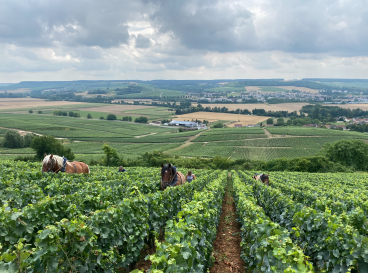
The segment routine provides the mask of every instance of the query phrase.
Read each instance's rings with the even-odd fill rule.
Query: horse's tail
[[[88,171],[87,173],[89,174],[90,173],[90,169],[88,165],[86,164]]]

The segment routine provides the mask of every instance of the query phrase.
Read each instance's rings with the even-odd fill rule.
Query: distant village
[[[345,104],[368,103],[368,96],[362,93],[358,96],[349,94],[347,90],[332,90],[333,95],[322,95],[326,91],[320,89],[318,93],[302,92],[297,90],[293,90],[289,92],[273,92],[255,91],[240,93],[232,92],[225,95],[221,95],[218,93],[213,93],[209,92],[198,96],[198,93],[193,93],[187,92],[187,94],[191,96],[191,98],[200,102],[236,102],[240,103],[250,101],[255,101],[262,103],[267,102],[267,100],[277,99],[284,100],[303,101],[310,102],[308,101],[321,102],[327,104]]]

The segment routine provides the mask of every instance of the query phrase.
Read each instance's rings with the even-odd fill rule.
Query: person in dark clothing
[[[119,172],[126,172],[126,170],[122,167],[124,166],[119,166]]]

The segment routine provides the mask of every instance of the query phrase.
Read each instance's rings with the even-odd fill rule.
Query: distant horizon
[[[0,85],[6,85],[17,84],[23,82],[64,82],[85,81],[144,81],[142,82],[151,81],[242,81],[261,80],[259,81],[266,80],[276,80],[293,81],[314,80],[345,80],[364,81],[368,81],[368,78],[364,79],[365,78],[310,78],[294,79],[272,78],[255,78],[253,79],[155,79],[151,80],[129,79],[125,79],[105,80],[107,79],[101,80],[97,80],[99,79],[93,80],[41,80],[33,81],[27,80],[16,82],[9,83],[1,82],[0,81]]]

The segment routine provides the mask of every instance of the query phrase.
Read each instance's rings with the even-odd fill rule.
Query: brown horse
[[[269,186],[269,175],[267,174],[268,175],[264,174],[260,174],[262,175],[255,174],[252,178],[258,181],[260,181],[264,184],[268,186]]]
[[[61,172],[74,173],[81,173],[85,174],[90,173],[90,169],[89,169],[88,165],[82,162],[73,161],[71,162],[68,161],[64,158],[56,155],[50,154],[52,155],[47,155],[45,154],[43,162],[42,171],[43,172],[52,172],[57,173],[61,171]]]
[[[184,175],[176,170],[176,167],[169,163],[170,164],[161,165],[161,189],[164,190],[168,187],[181,185],[185,183],[185,179]]]

